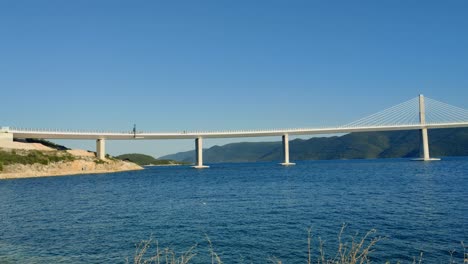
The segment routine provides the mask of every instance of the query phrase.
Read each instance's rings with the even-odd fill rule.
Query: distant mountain
[[[115,158],[126,161],[129,161],[137,164],[141,166],[152,165],[175,165],[183,163],[184,162],[179,162],[174,160],[166,159],[156,159],[153,157],[148,155],[135,153],[130,153],[132,154],[125,154],[117,156]]]
[[[342,136],[326,137],[315,137],[307,140],[295,139],[290,142],[290,159],[293,160],[362,159],[383,158],[420,157],[421,141],[420,130],[407,131],[367,132],[346,134]],[[205,163],[235,162],[276,161],[282,161],[282,143],[278,142],[251,142],[233,143],[221,146],[214,146],[208,149],[204,149],[203,157]],[[435,129],[429,130],[430,153],[432,157],[451,156],[468,156],[468,128],[458,128],[454,129]],[[195,159],[195,152],[193,151],[181,152],[161,157],[161,159],[170,159],[193,163]]]

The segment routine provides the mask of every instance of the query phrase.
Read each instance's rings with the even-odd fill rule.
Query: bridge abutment
[[[101,160],[104,160],[105,158],[105,139],[97,139],[96,142],[96,157]]]
[[[0,147],[4,144],[10,143],[13,142],[13,134],[9,132],[9,128],[7,127],[1,127],[0,130]]]
[[[288,166],[295,165],[295,163],[291,163],[289,160],[289,139],[288,134],[284,134],[282,137],[283,152],[284,162],[279,164],[284,166]]]
[[[193,168],[200,169],[209,168],[209,166],[203,165],[203,139],[200,137],[199,137],[195,139],[195,145],[196,163],[194,167],[193,165]]]
[[[0,148],[2,143],[9,143],[13,142],[13,135],[12,133],[4,132],[0,132]]]

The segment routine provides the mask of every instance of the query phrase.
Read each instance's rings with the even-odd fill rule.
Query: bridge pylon
[[[430,155],[429,150],[428,131],[427,127],[425,127],[426,123],[425,102],[424,97],[421,93],[419,96],[419,118],[420,124],[424,127],[421,129],[423,152],[423,157],[415,160],[428,161],[432,161],[439,160],[441,159],[435,158],[431,158]]]

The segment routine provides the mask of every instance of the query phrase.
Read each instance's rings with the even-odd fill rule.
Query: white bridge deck
[[[141,140],[170,139],[193,139],[201,137],[204,138],[225,138],[281,136],[285,134],[292,135],[334,134],[339,133],[364,132],[386,131],[407,130],[433,129],[448,128],[468,127],[468,122],[459,122],[455,123],[444,123],[404,125],[390,125],[362,127],[337,127],[288,129],[260,130],[224,131],[212,131],[202,132],[196,131],[159,133],[143,132],[94,132],[60,131],[46,130],[42,131],[38,130],[20,129],[9,129],[9,132],[13,134],[15,138],[57,139],[69,139],[92,140],[100,139],[117,140],[132,140],[137,139]]]
[[[468,110],[446,104],[420,95],[410,100],[361,119],[342,126],[332,127],[291,129],[257,130],[219,131],[189,131],[164,133],[162,132],[152,133],[132,131],[119,133],[115,132],[71,131],[4,128],[0,131],[0,140],[13,140],[13,138],[60,139],[96,140],[97,158],[105,159],[105,140],[153,140],[176,139],[195,139],[195,145],[197,162],[195,168],[207,168],[203,164],[203,139],[210,138],[266,137],[273,136],[282,136],[284,161],[281,165],[294,165],[289,160],[289,135],[337,134],[359,132],[391,131],[402,130],[421,130],[423,151],[423,161],[435,160],[430,158],[429,151],[428,129],[435,129],[468,127]]]

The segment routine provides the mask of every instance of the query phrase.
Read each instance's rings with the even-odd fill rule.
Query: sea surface
[[[436,162],[416,162],[404,159],[333,161],[299,161],[296,166],[284,167],[271,163],[214,164],[209,169],[197,170],[185,166],[175,167],[148,167],[142,171],[107,174],[4,180],[0,180],[0,263],[125,263],[127,257],[132,263],[136,244],[150,238],[157,241],[160,249],[168,247],[180,254],[196,244],[194,263],[211,263],[207,238],[211,241],[213,249],[224,263],[270,263],[269,259],[276,258],[285,263],[307,263],[307,229],[311,230],[313,260],[317,257],[320,237],[326,254],[335,256],[341,226],[347,224],[342,239],[349,242],[352,236],[362,237],[371,229],[378,230],[371,237],[381,236],[385,239],[377,243],[371,256],[376,263],[393,262],[411,263],[423,253],[423,263],[449,263],[452,254],[456,263],[463,263],[463,240],[468,245],[468,158],[446,158]]]

